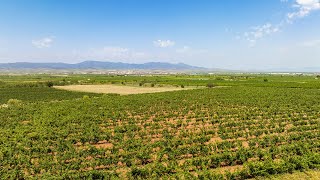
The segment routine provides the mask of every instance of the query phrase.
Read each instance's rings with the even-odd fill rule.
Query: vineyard
[[[316,76],[246,75],[223,75],[207,76],[203,75],[155,76],[144,77],[138,76],[124,76],[76,75],[65,77],[38,76],[0,76],[0,117],[0,179],[104,179],[168,179],[172,178],[183,179],[244,179],[309,170],[318,170],[320,166],[320,81]],[[110,84],[148,86],[152,84],[156,86],[202,86],[203,88],[190,90],[118,96],[59,90],[45,86],[49,80],[54,85],[89,84]],[[214,84],[217,88],[208,88],[208,83]]]

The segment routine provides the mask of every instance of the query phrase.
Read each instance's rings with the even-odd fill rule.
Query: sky
[[[182,63],[211,68],[237,69],[241,70],[287,68],[310,67],[320,67],[320,0],[315,0],[0,0],[0,63],[15,62],[56,62],[75,63],[87,60],[91,60],[132,63],[159,62]]]

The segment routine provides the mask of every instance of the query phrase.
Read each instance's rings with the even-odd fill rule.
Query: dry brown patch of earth
[[[79,142],[75,144],[74,144],[76,148],[77,149],[81,150],[82,149],[88,149],[89,147],[89,145],[91,145],[98,149],[111,149],[113,148],[113,144],[108,142],[109,141],[104,140],[102,141],[100,141],[94,144],[91,144],[87,143],[83,144],[80,142]]]
[[[137,87],[133,86],[115,85],[70,85],[68,86],[54,86],[54,88],[63,90],[74,91],[85,92],[98,93],[102,93],[106,94],[110,93],[114,93],[122,95],[136,94],[153,93],[161,92],[174,91],[185,90],[196,89],[196,87],[187,87],[183,88],[177,87]]]
[[[243,165],[236,165],[234,166],[227,166],[218,168],[213,171],[215,171],[219,172],[223,174],[227,173],[225,172],[229,172],[233,173],[237,171],[239,171],[243,169]]]
[[[101,142],[101,143],[94,144],[92,145],[98,149],[110,149],[114,146],[113,145],[112,143],[104,142],[105,143]]]
[[[219,137],[214,137],[212,138],[207,142],[204,144],[212,144],[224,141]]]

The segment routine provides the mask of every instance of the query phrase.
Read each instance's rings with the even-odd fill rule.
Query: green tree
[[[53,85],[53,82],[49,81],[47,83],[46,81],[46,86],[50,88],[53,87],[54,83]]]

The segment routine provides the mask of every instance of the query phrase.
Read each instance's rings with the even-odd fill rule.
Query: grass
[[[310,170],[306,171],[302,171],[304,172],[298,171],[291,174],[288,173],[286,174],[277,175],[268,177],[259,177],[255,179],[261,180],[265,179],[276,180],[319,180],[320,178],[320,171],[318,170]]]

